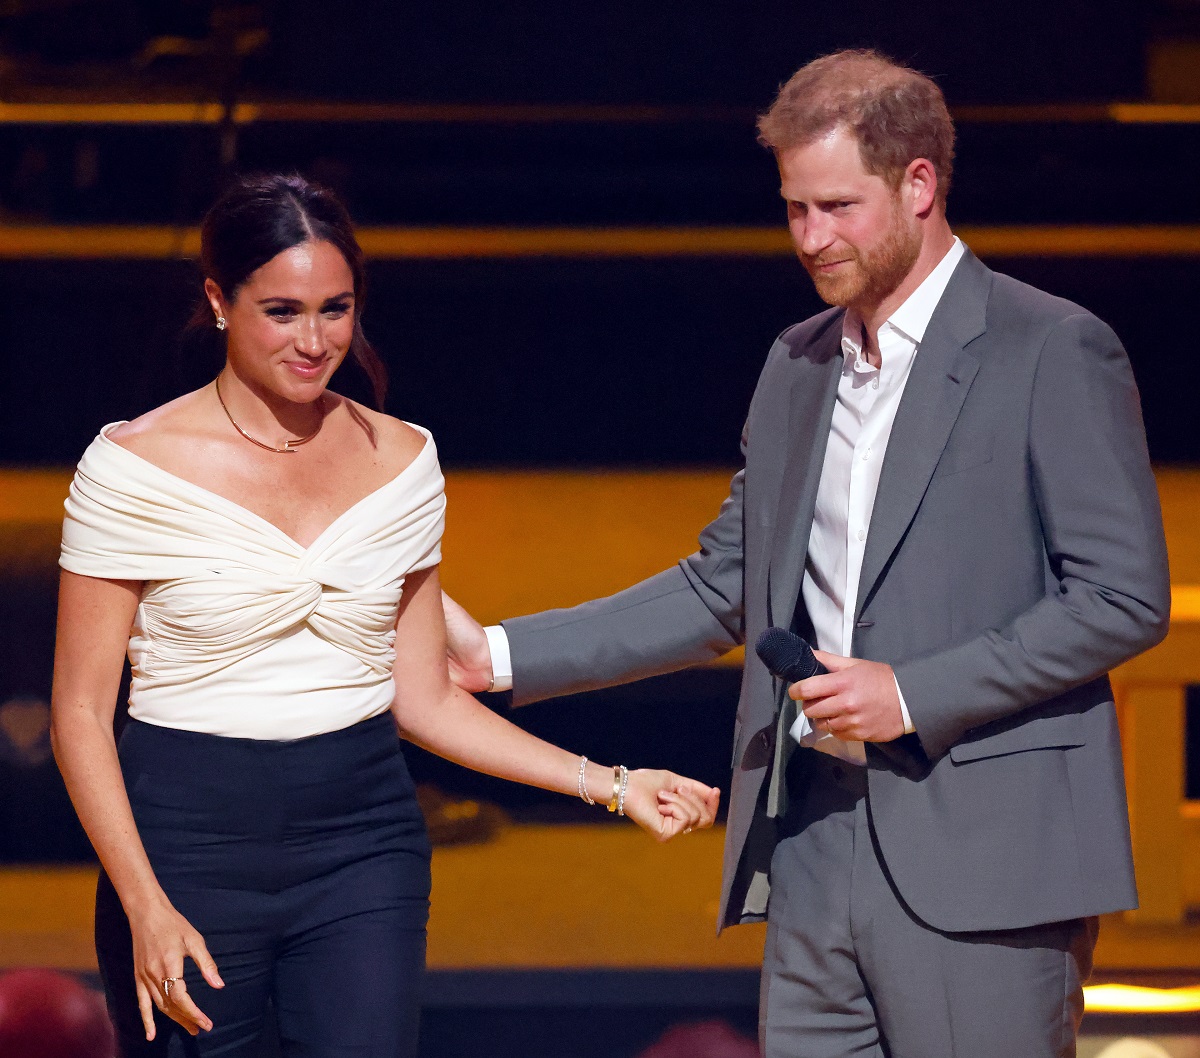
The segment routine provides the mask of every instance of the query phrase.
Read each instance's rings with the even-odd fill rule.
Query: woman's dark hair
[[[331,190],[297,175],[270,174],[240,177],[226,190],[202,220],[200,264],[205,277],[212,279],[231,302],[251,274],[282,252],[308,241],[326,241],[338,249],[352,272],[355,301],[353,334],[349,352],[368,377],[377,407],[382,410],[387,388],[387,367],[366,338],[361,325],[366,283],[364,257],[345,206]],[[216,330],[210,306],[202,301],[190,322],[189,329]]]

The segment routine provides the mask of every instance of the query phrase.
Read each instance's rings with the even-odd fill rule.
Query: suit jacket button
[[[774,742],[774,725],[770,725],[756,732],[748,739],[746,748],[742,755],[740,766],[747,770],[753,770],[765,767],[770,764]]]

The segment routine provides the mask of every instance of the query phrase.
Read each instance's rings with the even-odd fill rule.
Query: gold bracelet
[[[607,810],[611,813],[616,813],[621,791],[621,766],[618,765],[614,767],[614,785],[611,799],[607,806]]]

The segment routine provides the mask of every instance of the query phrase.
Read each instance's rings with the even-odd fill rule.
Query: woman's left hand
[[[712,826],[716,816],[720,794],[719,790],[668,771],[644,769],[629,771],[629,779],[624,805],[625,814],[659,841],[664,842],[678,834]]]

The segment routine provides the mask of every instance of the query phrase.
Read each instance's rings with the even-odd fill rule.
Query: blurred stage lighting
[[[1200,1012],[1200,986],[1161,989],[1119,984],[1105,984],[1084,987],[1086,1010],[1090,1012],[1116,1014],[1172,1014]]]

